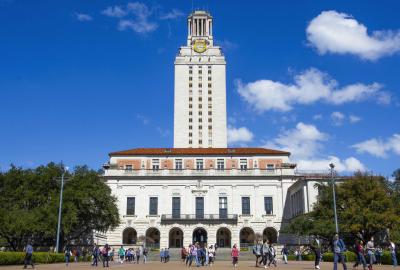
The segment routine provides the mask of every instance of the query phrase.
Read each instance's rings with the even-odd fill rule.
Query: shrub
[[[62,253],[37,252],[34,252],[33,255],[33,262],[36,263],[42,264],[57,263],[64,262],[64,254]],[[25,253],[23,252],[0,252],[0,265],[15,265],[22,264],[24,263]],[[90,261],[91,257],[90,256],[86,256],[86,257],[81,256],[79,260],[80,261]],[[71,256],[71,262],[75,261],[74,260],[74,256]]]

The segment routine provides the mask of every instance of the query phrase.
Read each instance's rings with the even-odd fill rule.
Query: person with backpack
[[[281,251],[281,253],[283,256],[284,263],[286,264],[288,263],[288,259],[289,251],[286,245],[285,244]]]
[[[337,233],[336,233],[334,237],[333,243],[332,243],[334,255],[334,265],[333,270],[337,270],[337,265],[339,261],[343,266],[343,270],[347,270],[347,266],[345,262],[345,258],[344,253],[346,251],[346,247],[343,240],[341,239]]]
[[[267,269],[267,264],[269,257],[269,251],[270,253],[269,247],[268,240],[264,240],[264,242],[262,246],[261,252],[262,256],[262,261],[265,269],[266,267]]]
[[[91,265],[94,266],[96,266],[97,268],[98,262],[98,261],[100,253],[99,247],[95,244],[94,245],[92,252],[93,261]]]
[[[321,253],[322,243],[319,237],[319,235],[316,235],[314,239],[312,241],[310,245],[312,251],[314,252],[315,256],[315,269],[320,269]]]
[[[212,266],[214,262],[215,254],[215,249],[212,244],[208,249],[209,263],[210,266]]]
[[[108,244],[106,244],[101,251],[102,256],[103,260],[103,267],[109,267],[109,251],[110,249]]]
[[[70,257],[72,256],[72,253],[69,247],[68,246],[65,248],[64,255],[66,266],[68,266],[70,261]]]
[[[239,258],[239,250],[236,245],[237,244],[234,244],[231,252],[232,262],[232,263],[235,269],[237,267]]]
[[[146,264],[147,260],[148,251],[146,247],[143,247],[143,263]]]
[[[261,265],[262,259],[262,245],[258,240],[257,243],[253,246],[253,250],[252,251],[256,258],[256,267],[258,267],[260,263]]]
[[[355,248],[356,257],[356,261],[352,268],[354,268],[358,267],[359,264],[362,264],[363,266],[363,270],[366,270],[366,266],[367,267],[365,258],[364,253],[363,241],[361,240],[356,240],[354,248]]]
[[[271,263],[276,267],[277,266],[275,256],[276,258],[276,250],[273,244],[274,243],[270,243],[269,248],[269,260],[268,267],[269,267]]]

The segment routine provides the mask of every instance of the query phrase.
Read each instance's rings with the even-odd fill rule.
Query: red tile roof
[[[263,148],[136,148],[128,150],[113,152],[109,153],[109,156],[161,156],[182,156],[186,155],[195,156],[218,155],[225,156],[244,156],[267,155],[290,155],[290,152],[283,151]]]

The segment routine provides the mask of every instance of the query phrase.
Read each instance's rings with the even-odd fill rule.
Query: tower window
[[[189,83],[189,88],[193,87],[192,86],[192,83]]]
[[[189,81],[192,81],[192,77],[189,77]]]
[[[200,103],[202,101],[202,97],[200,97],[198,99]]]
[[[212,111],[208,111],[208,115],[212,115]]]
[[[202,130],[202,126],[200,124],[199,126],[199,130]]]
[[[189,130],[192,130],[192,125],[189,125]]]
[[[193,72],[191,68],[189,71],[189,74],[192,74]]]
[[[208,122],[211,123],[212,122],[212,118],[208,118]]]
[[[199,69],[198,74],[202,74],[202,70],[200,70]]]
[[[209,125],[208,128],[210,130],[212,130],[212,125]]]
[[[189,97],[189,102],[193,101],[192,100],[192,97]]]
[[[189,115],[192,115],[192,111],[189,111]]]
[[[212,86],[212,84],[210,83],[208,83],[208,87],[211,88]]]
[[[210,90],[208,90],[208,94],[211,95],[212,93],[212,91]]]
[[[208,81],[211,81],[213,79],[210,77],[208,77]]]
[[[199,83],[198,86],[200,89],[202,87],[202,83]]]
[[[189,108],[192,108],[192,104],[189,104]]]
[[[211,69],[209,69],[208,72],[208,74],[211,74]]]
[[[199,111],[199,115],[202,115],[202,111]]]
[[[191,123],[192,122],[192,118],[189,118],[189,122]]]
[[[199,104],[199,109],[203,108],[202,107],[202,104]]]

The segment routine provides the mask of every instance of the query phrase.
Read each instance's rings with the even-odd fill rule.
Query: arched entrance
[[[125,228],[123,232],[122,243],[128,245],[136,244],[137,242],[137,233],[135,229],[131,228]]]
[[[229,229],[227,228],[219,228],[217,232],[217,240],[218,248],[230,248],[231,246],[231,233]]]
[[[201,244],[207,243],[207,231],[205,229],[201,228],[196,228],[193,232],[193,243],[195,243],[197,242]]]
[[[181,248],[183,245],[183,231],[179,228],[172,228],[169,233],[169,247],[172,248]]]
[[[274,228],[270,227],[268,227],[264,229],[263,234],[263,241],[267,240],[271,243],[277,243],[277,232]]]
[[[149,228],[146,232],[146,247],[155,248],[159,248],[160,246],[160,231],[156,228]]]
[[[240,247],[244,247],[253,246],[255,242],[255,235],[254,230],[248,227],[245,227],[241,229],[240,234]]]

